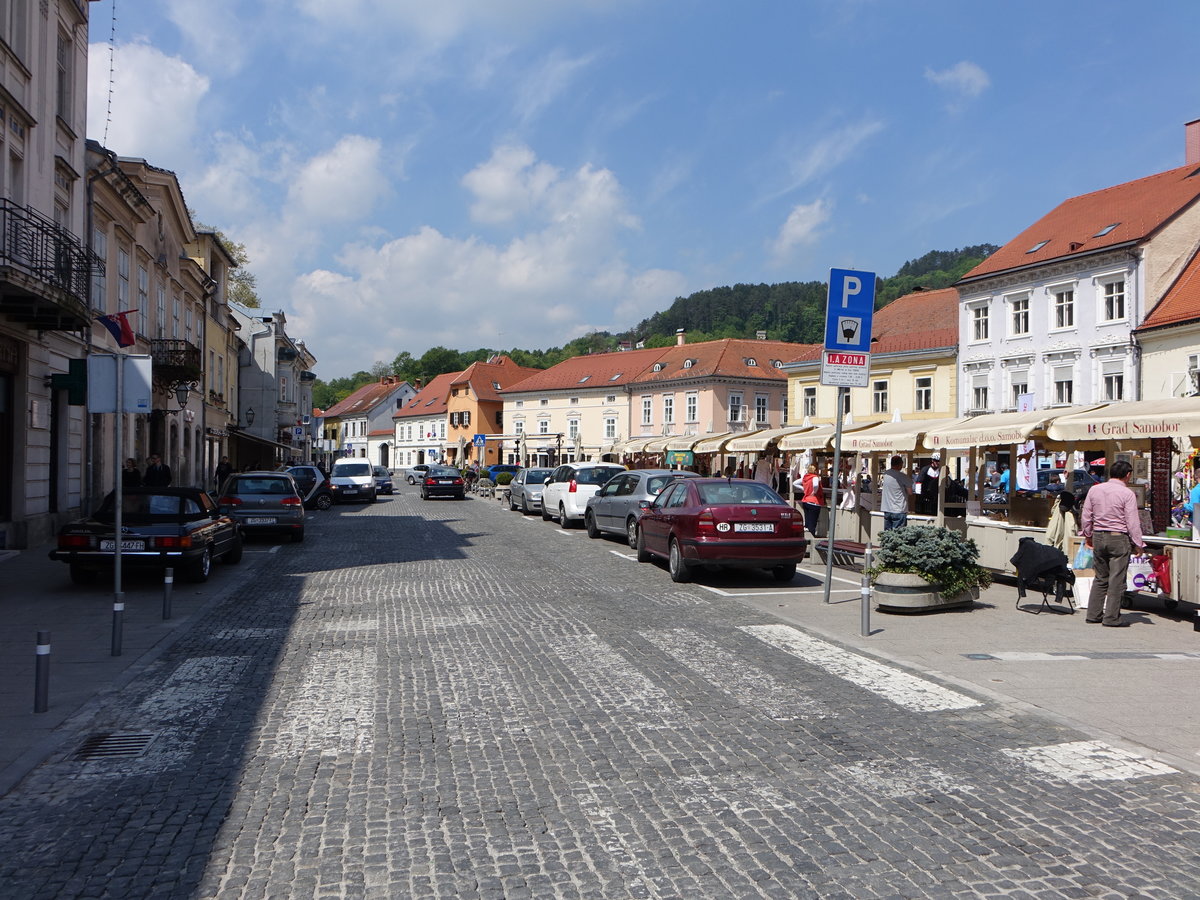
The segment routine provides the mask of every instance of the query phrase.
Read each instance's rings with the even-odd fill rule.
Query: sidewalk
[[[0,555],[0,796],[8,791],[62,741],[72,739],[75,729],[56,731],[64,722],[97,706],[100,699],[117,690],[166,649],[200,612],[249,576],[254,567],[252,553],[236,568],[217,563],[208,583],[195,584],[175,579],[172,595],[172,619],[163,621],[163,580],[158,574],[132,573],[125,580],[121,656],[112,656],[113,593],[111,583],[98,582],[94,588],[72,585],[66,565],[48,559],[51,543],[39,548]],[[37,632],[49,630],[51,646],[47,713],[34,714]]]

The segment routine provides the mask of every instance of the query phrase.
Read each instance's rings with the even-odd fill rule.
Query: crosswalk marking
[[[1001,749],[1002,753],[1038,771],[1076,784],[1097,781],[1109,781],[1170,774],[1174,774],[1177,770],[1164,764],[1128,751],[1097,741],[1080,741],[1060,744],[1016,749]]]

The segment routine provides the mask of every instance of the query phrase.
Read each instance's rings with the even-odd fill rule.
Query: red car
[[[666,559],[673,582],[689,581],[691,568],[698,565],[767,569],[781,582],[793,579],[799,561],[808,554],[801,515],[770,487],[754,481],[723,478],[695,478],[676,481],[651,501],[642,501],[636,546],[639,563],[658,557]]]

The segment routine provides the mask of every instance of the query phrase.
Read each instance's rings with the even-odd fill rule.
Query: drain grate
[[[71,758],[82,761],[133,758],[142,754],[156,736],[151,733],[100,733],[87,738]]]

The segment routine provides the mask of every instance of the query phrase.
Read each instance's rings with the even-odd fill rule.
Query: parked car
[[[240,527],[233,518],[221,512],[210,494],[198,488],[174,487],[128,487],[123,490],[121,547],[122,567],[133,569],[175,569],[184,577],[196,582],[207,581],[214,558],[234,565],[242,559],[243,541]],[[59,531],[56,549],[50,552],[49,558],[69,564],[71,580],[78,584],[92,583],[99,573],[112,570],[116,548],[115,529],[116,506],[114,493],[110,493],[93,515],[67,524]]]
[[[227,479],[217,503],[221,512],[230,516],[240,524],[243,534],[285,534],[294,542],[303,542],[305,534],[305,513],[301,493],[291,475],[285,472],[258,471],[233,474]]]
[[[375,482],[376,492],[389,495],[394,494],[394,488],[391,471],[385,467],[377,465],[373,467],[373,475]]]
[[[1044,468],[1037,471],[1037,491],[1043,491],[1056,492],[1064,489],[1066,473],[1062,469]],[[1073,491],[1077,494],[1104,481],[1086,469],[1078,468],[1073,470]],[[1057,483],[1051,483],[1051,475],[1055,475],[1059,478]]]
[[[409,468],[405,476],[408,484],[414,485],[423,479],[425,474],[430,467],[425,464],[418,464]]]
[[[541,515],[545,521],[555,517],[565,530],[583,519],[588,498],[594,494],[613,476],[627,470],[622,465],[610,463],[577,462],[561,465],[554,469],[543,490]]]
[[[545,480],[552,475],[553,470],[548,468],[522,468],[517,471],[509,485],[509,504],[511,510],[520,510],[524,516],[541,510],[542,505],[542,496]]]
[[[486,467],[482,474],[493,482],[497,482],[497,476],[502,472],[509,472],[515,474],[522,468],[518,465],[512,464],[494,464]]]
[[[465,481],[462,473],[458,468],[447,466],[429,466],[420,485],[422,500],[428,500],[432,497],[447,496],[460,500],[465,499]]]
[[[690,478],[699,477],[696,473],[682,470],[656,469],[626,471],[613,477],[594,495],[587,500],[583,522],[590,538],[598,538],[604,533],[623,535],[631,547],[636,547],[637,523],[642,513],[640,503],[644,500],[653,500],[674,478]]]
[[[333,498],[328,479],[322,470],[316,466],[306,465],[290,466],[284,469],[295,481],[306,509],[327,510],[333,505]]]
[[[667,560],[672,581],[689,581],[692,567],[699,565],[767,569],[780,581],[790,581],[795,575],[797,565],[808,553],[801,515],[765,484],[743,479],[694,478],[675,480],[652,501],[642,501],[644,511],[638,523],[636,549],[639,563],[659,557]]]
[[[377,494],[372,465],[363,459],[343,459],[335,462],[331,471],[330,486],[335,502],[346,502],[355,500],[375,502]]]

